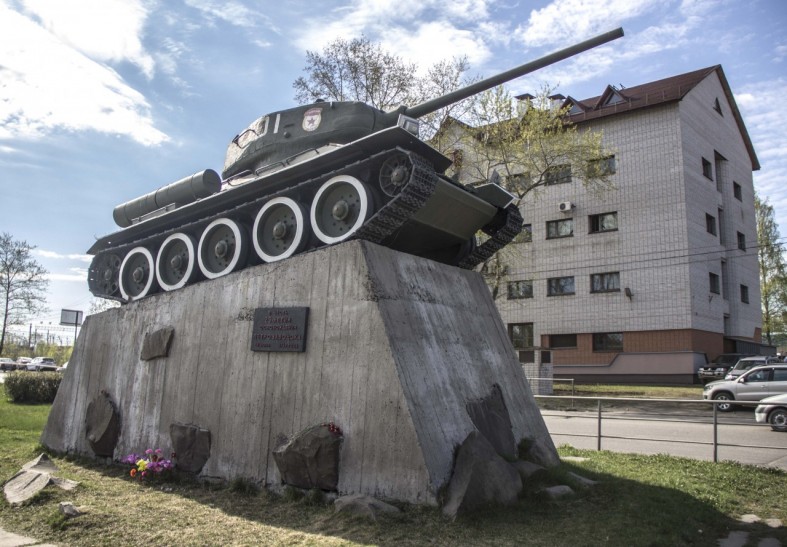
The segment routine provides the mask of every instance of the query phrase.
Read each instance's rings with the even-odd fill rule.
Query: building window
[[[610,175],[616,173],[616,162],[614,154],[606,157],[589,161],[589,171],[591,176],[599,176]]]
[[[618,221],[616,212],[598,214],[589,216],[589,233],[597,233],[613,231],[618,231]]]
[[[569,237],[573,236],[573,218],[551,221],[546,222],[547,239],[552,239],[556,238]]]
[[[716,225],[716,218],[709,214],[706,214],[706,228],[707,232],[715,236],[717,234]]]
[[[620,276],[619,272],[610,272],[608,273],[591,274],[590,279],[590,293],[615,292],[620,292]]]
[[[568,276],[566,277],[551,278],[547,280],[547,296],[571,295],[575,294],[575,285],[573,276]]]
[[[563,165],[560,165],[548,168],[545,174],[545,185],[553,185],[557,184],[568,183],[572,181],[572,173],[570,164]]]
[[[737,244],[739,249],[745,251],[746,251],[746,241],[745,234],[741,233],[742,232],[737,232]]]
[[[593,351],[603,352],[606,351],[623,351],[623,333],[593,333]]]
[[[742,190],[741,185],[734,181],[733,182],[733,191],[734,197],[740,201],[742,201]]]
[[[740,285],[740,288],[741,302],[745,303],[749,303],[749,290],[748,286],[744,285]]]
[[[515,243],[527,243],[532,242],[532,224],[524,224],[520,233],[516,235],[513,241]]]
[[[533,323],[510,323],[508,325],[509,335],[514,348],[518,350],[532,348],[533,346]]]
[[[533,284],[532,280],[525,280],[521,281],[507,282],[507,299],[520,299],[533,298]]]
[[[710,272],[709,275],[709,289],[711,293],[720,294],[720,278],[717,274]]]
[[[711,162],[704,158],[702,158],[702,167],[703,175],[707,178],[711,180],[713,180],[712,166]]]
[[[562,348],[577,348],[577,334],[555,334],[553,335],[549,335],[549,345],[551,349]]]
[[[720,102],[717,96],[714,101],[714,105],[713,107],[715,111],[717,111],[718,114],[723,116],[723,114],[720,103]]]

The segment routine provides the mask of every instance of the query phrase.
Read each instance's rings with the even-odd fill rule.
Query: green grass
[[[728,463],[714,463],[662,456],[649,456],[583,451],[561,446],[561,456],[577,455],[589,458],[585,462],[567,463],[549,473],[550,482],[567,480],[567,470],[601,482],[565,501],[549,502],[533,492],[539,484],[530,484],[528,493],[513,507],[492,509],[452,522],[443,518],[438,509],[402,505],[403,515],[375,523],[335,514],[331,506],[322,504],[319,495],[279,497],[238,480],[226,486],[213,486],[182,479],[167,483],[141,483],[128,478],[127,468],[72,458],[52,457],[61,470],[60,476],[80,482],[79,488],[69,493],[50,487],[21,507],[11,508],[4,499],[0,502],[0,526],[8,530],[60,545],[409,545],[451,545],[636,546],[717,545],[716,540],[735,530],[749,530],[754,546],[758,537],[775,537],[787,543],[784,529],[775,530],[762,525],[743,525],[736,519],[747,512],[787,522],[784,494],[787,490],[787,472]],[[38,440],[49,406],[15,406],[0,400],[0,481],[5,481],[40,450]],[[85,508],[86,514],[71,521],[57,517],[58,502],[67,500]]]
[[[643,386],[631,385],[587,384],[575,384],[574,389],[575,395],[580,396],[607,397],[636,397],[661,398],[702,399],[703,385],[672,385],[668,386],[650,385]],[[572,391],[571,385],[567,382],[554,382],[553,387],[554,395],[570,395]]]

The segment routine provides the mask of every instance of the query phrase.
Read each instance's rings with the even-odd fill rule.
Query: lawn
[[[69,493],[50,487],[21,507],[12,507],[3,499],[0,503],[0,524],[4,529],[62,545],[372,545],[541,545],[545,546],[616,545],[717,545],[716,540],[735,530],[749,530],[753,537],[775,537],[787,543],[784,529],[774,530],[762,524],[744,525],[736,521],[741,515],[750,513],[787,522],[787,504],[783,503],[787,486],[787,472],[728,463],[714,463],[662,456],[646,456],[584,451],[560,447],[561,456],[585,456],[587,461],[566,463],[551,473],[551,480],[564,478],[568,469],[601,483],[578,493],[574,498],[552,503],[531,492],[510,508],[491,508],[482,513],[452,522],[443,518],[438,509],[402,505],[403,515],[374,522],[334,514],[331,506],[311,497],[277,496],[240,482],[229,485],[200,483],[184,477],[165,483],[142,483],[129,477],[126,467],[53,456],[62,476],[80,482],[79,488]],[[37,442],[50,406],[13,405],[0,398],[0,481],[4,481],[42,450]],[[67,500],[84,507],[87,513],[71,521],[58,517],[58,503]]]

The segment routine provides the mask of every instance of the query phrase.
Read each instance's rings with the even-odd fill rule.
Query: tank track
[[[433,193],[436,187],[436,174],[431,166],[419,156],[412,153],[406,152],[412,163],[412,171],[409,181],[401,190],[394,199],[381,207],[355,234],[355,238],[380,244],[389,236],[406,223],[408,219],[422,207]]]
[[[490,238],[471,252],[468,256],[459,262],[458,266],[465,269],[473,269],[478,265],[490,258],[499,250],[508,244],[521,232],[523,225],[523,219],[516,205],[512,204],[502,211],[504,218],[501,222],[497,219],[481,229],[483,232],[490,236]]]
[[[104,249],[95,256],[90,266],[89,283],[91,291],[96,296],[124,301],[118,294],[97,294],[96,289],[103,285],[99,278],[99,266],[111,255],[122,255],[132,248],[158,241],[175,232],[196,233],[200,227],[215,218],[255,210],[267,201],[281,196],[296,195],[310,186],[317,186],[335,175],[361,171],[394,154],[403,154],[408,157],[412,165],[409,179],[395,196],[382,206],[349,239],[359,239],[385,245],[385,241],[421,209],[434,192],[437,185],[439,175],[428,161],[413,152],[400,148],[394,148],[383,151],[357,162],[349,164],[296,185],[205,215],[179,226]],[[511,241],[521,231],[522,218],[516,207],[510,206],[481,229],[491,236],[489,240],[474,249],[456,265],[466,269],[473,269]],[[370,180],[367,184],[374,185]]]

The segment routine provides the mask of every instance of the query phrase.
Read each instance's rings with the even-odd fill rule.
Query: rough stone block
[[[496,504],[506,505],[515,503],[523,487],[520,476],[516,469],[500,456],[484,435],[474,431],[469,434],[458,450],[454,470],[447,489],[443,512],[448,517],[455,518],[459,515],[483,507]]]
[[[168,357],[174,333],[174,327],[166,327],[150,333],[145,334],[140,355],[140,359],[146,361],[161,357]]]
[[[367,518],[373,521],[377,521],[380,514],[395,515],[401,514],[401,510],[394,506],[369,496],[360,494],[354,494],[337,498],[334,502],[335,513],[346,513]]]
[[[474,426],[487,438],[499,455],[512,460],[516,458],[517,454],[516,441],[513,434],[511,420],[499,385],[494,384],[489,395],[477,400],[467,402],[466,407]]]
[[[341,431],[332,424],[318,424],[310,427],[300,432],[273,451],[274,458],[284,483],[293,486],[306,489],[318,488],[322,490],[336,490],[339,478],[339,456],[342,439]]]
[[[211,451],[211,434],[209,430],[192,425],[174,423],[170,425],[170,437],[174,451],[176,455],[176,467],[181,470],[191,473],[199,473],[209,458]]]
[[[95,455],[105,457],[112,457],[119,437],[121,426],[120,415],[114,402],[106,391],[101,391],[91,402],[87,408],[85,422],[85,435],[90,446]]]

